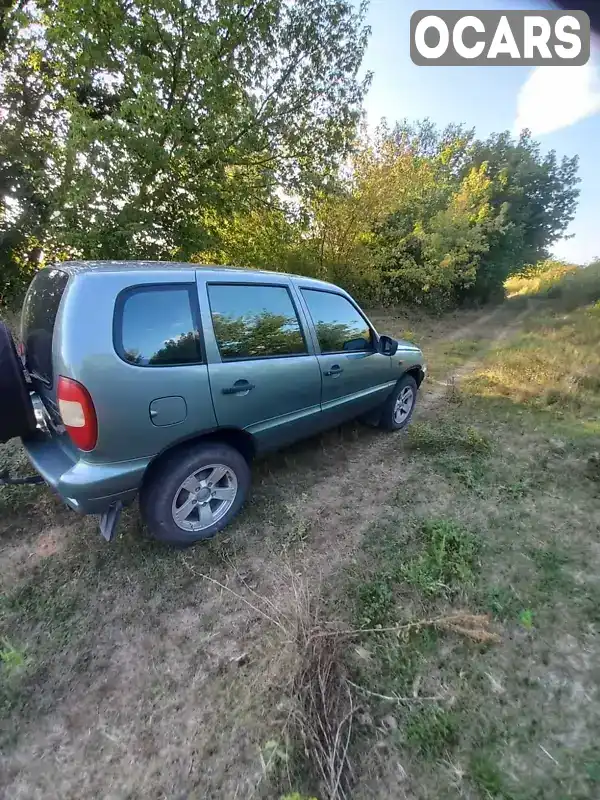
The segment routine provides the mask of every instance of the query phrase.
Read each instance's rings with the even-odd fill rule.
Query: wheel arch
[[[414,365],[405,371],[399,380],[400,380],[407,375],[410,375],[417,382],[417,386],[419,388],[425,377],[422,367],[419,365]]]
[[[171,458],[179,452],[184,452],[196,445],[207,443],[214,443],[227,444],[240,452],[250,466],[256,454],[256,448],[254,437],[249,433],[239,428],[220,428],[187,437],[170,445],[153,458],[146,469],[143,478],[143,483],[149,480],[155,470],[167,460]]]

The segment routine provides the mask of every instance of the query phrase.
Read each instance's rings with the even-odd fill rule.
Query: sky
[[[374,75],[365,104],[368,124],[372,128],[385,116],[390,124],[405,117],[412,120],[428,117],[441,126],[451,122],[461,122],[476,129],[477,136],[484,137],[493,132],[509,130],[514,133],[524,126],[530,128],[544,151],[554,149],[559,156],[579,154],[580,159],[581,193],[576,217],[567,232],[571,237],[557,242],[553,249],[555,256],[576,263],[585,263],[600,255],[600,40],[592,41],[592,60],[584,67],[467,66],[463,67],[417,66],[411,62],[409,50],[409,25],[412,12],[423,9],[500,10],[553,8],[552,3],[543,0],[398,0],[370,0],[367,22],[372,31],[363,66]]]

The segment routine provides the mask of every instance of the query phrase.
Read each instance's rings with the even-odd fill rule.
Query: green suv
[[[326,282],[280,273],[162,262],[72,262],[39,271],[32,282],[23,305],[20,355],[6,327],[0,325],[0,442],[19,435],[38,474],[74,511],[100,515],[100,529],[107,540],[113,537],[121,509],[139,494],[142,516],[154,537],[183,547],[212,536],[237,516],[249,492],[252,458],[358,416],[395,431],[409,423],[426,369],[418,347],[379,334],[347,292]]]

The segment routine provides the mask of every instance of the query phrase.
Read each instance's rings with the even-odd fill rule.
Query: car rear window
[[[22,313],[21,337],[25,348],[26,361],[29,372],[48,386],[52,386],[53,379],[52,360],[52,347],[54,328],[61,300],[69,278],[68,274],[59,269],[47,268],[37,273],[29,287],[24,303]]]
[[[121,358],[131,364],[149,367],[202,363],[200,338],[196,321],[197,309],[196,285],[172,285],[148,286],[131,288],[121,294],[117,303],[115,331],[115,347]]]

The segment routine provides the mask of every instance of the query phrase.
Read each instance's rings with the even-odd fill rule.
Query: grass
[[[14,647],[8,640],[4,640],[0,649],[0,660],[4,673],[9,676],[22,670],[25,666],[27,662],[26,656],[23,650]]]
[[[530,276],[515,277],[507,281],[506,286],[509,297],[522,296],[529,296],[539,301],[552,301],[554,307],[563,311],[571,311],[596,302],[600,300],[600,261],[596,261],[585,267],[578,267],[557,263],[549,269]]]
[[[319,714],[335,696],[353,704],[350,726],[345,705],[329,734],[352,732],[348,751],[355,780],[347,793],[354,798],[399,797],[487,800],[590,800],[598,796],[600,777],[598,672],[600,609],[599,366],[600,316],[588,288],[566,290],[528,296],[532,305],[518,327],[499,340],[521,311],[509,302],[489,316],[471,312],[435,319],[400,313],[374,315],[380,329],[394,335],[409,330],[433,366],[432,395],[405,436],[390,436],[351,424],[258,463],[252,500],[238,522],[210,544],[185,553],[172,552],[145,539],[135,508],[127,512],[120,537],[109,547],[95,534],[93,521],[77,518],[40,486],[0,490],[0,747],[3,751],[5,791],[12,797],[94,794],[139,798],[160,796],[330,799],[335,796],[304,753],[307,742],[320,753]],[[323,606],[319,637],[298,619],[300,581]],[[0,464],[24,473],[28,467],[18,446],[0,447]],[[448,398],[434,381],[470,364]],[[299,738],[292,735],[299,691],[306,702]],[[334,648],[315,645],[336,631]],[[327,691],[319,693],[317,675],[328,675]],[[567,308],[578,291],[587,304]],[[33,767],[43,757],[44,771]]]
[[[417,587],[425,595],[434,596],[440,594],[449,595],[472,584],[476,555],[478,550],[477,538],[454,521],[444,519],[427,521],[423,525],[423,532],[425,540],[424,550],[405,565],[401,573],[407,582]]]
[[[409,717],[406,727],[406,740],[409,747],[413,749],[424,759],[437,759],[443,756],[456,745],[459,735],[460,720],[458,715],[450,711],[434,708],[427,708],[415,712]]]
[[[455,452],[460,451],[469,454],[484,454],[490,452],[491,444],[489,437],[484,433],[469,425],[457,424],[451,420],[434,422],[415,422],[408,430],[408,445],[411,449],[427,453],[437,453],[449,451]]]

